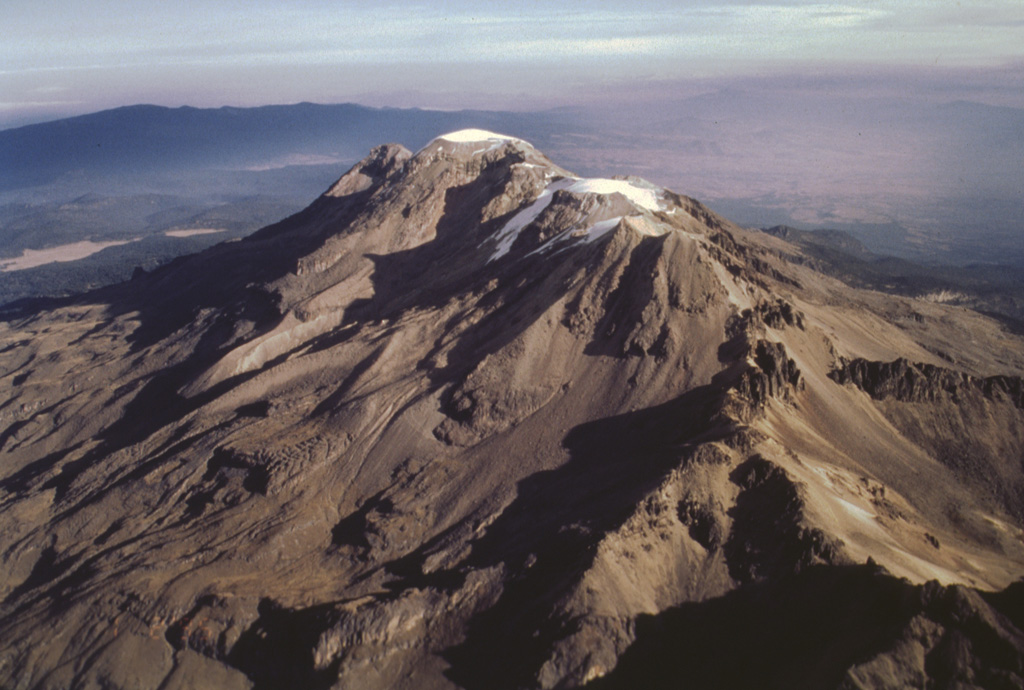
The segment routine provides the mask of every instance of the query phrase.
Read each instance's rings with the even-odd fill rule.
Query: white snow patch
[[[571,246],[573,239],[585,243],[593,242],[613,230],[623,218],[622,216],[603,220],[582,229],[575,227],[569,229],[549,239],[533,250],[527,256],[550,251],[558,245],[565,245],[554,252],[557,253]]]
[[[473,156],[496,149],[509,142],[514,142],[530,146],[529,142],[518,138],[481,129],[474,129],[470,128],[451,132],[437,137],[429,142],[420,152],[424,151],[436,145],[438,152],[443,151],[443,145],[437,145],[446,142],[452,144],[485,144],[483,148],[478,148],[472,152]]]
[[[580,178],[573,177],[559,179],[549,184],[533,202],[510,219],[506,225],[497,233],[498,245],[488,262],[493,261],[507,254],[521,231],[539,217],[552,201],[555,192],[563,190],[578,194],[595,194],[600,195],[621,194],[637,207],[651,211],[661,210],[664,206],[660,198],[662,190],[630,181],[599,178]],[[624,217],[620,216],[598,222],[583,231],[576,228],[562,233],[550,239],[531,253],[546,251],[554,244],[564,241],[567,237],[580,238],[587,242],[592,242],[614,229]],[[637,230],[645,234],[661,234],[646,232],[646,226]],[[482,130],[464,130],[464,132],[482,132]]]
[[[457,132],[450,132],[446,134],[442,134],[436,138],[455,143],[482,143],[485,141],[496,141],[503,143],[506,141],[523,141],[513,136],[488,131],[484,129],[461,129]]]
[[[556,181],[545,188],[534,202],[513,216],[497,235],[498,245],[488,262],[494,261],[508,253],[520,232],[537,218],[547,207],[551,202],[555,192],[569,187],[575,180],[569,178]]]
[[[591,227],[587,229],[584,241],[589,243],[598,239],[611,231],[622,221],[622,216],[599,221]]]
[[[652,211],[663,209],[663,204],[659,198],[658,190],[639,185],[627,180],[618,180],[598,178],[579,179],[568,191],[579,193],[592,193],[602,195],[608,195],[618,193],[623,195],[636,206]]]

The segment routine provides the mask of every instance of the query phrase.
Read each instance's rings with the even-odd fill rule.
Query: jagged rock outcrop
[[[1003,400],[1024,410],[1024,378],[1003,375],[979,377],[931,364],[910,362],[901,357],[891,362],[874,362],[861,359],[841,362],[829,375],[840,384],[852,383],[876,399],[883,400],[889,398],[903,402],[920,402],[947,399],[955,402],[971,395],[981,395],[990,400]]]
[[[783,344],[759,340],[752,353],[755,365],[746,371],[737,387],[737,392],[757,405],[763,405],[771,398],[788,395],[791,390],[798,390],[802,384],[800,371],[794,360],[788,358]]]
[[[629,687],[634,680],[710,687],[715,674],[744,688],[756,677],[775,687],[863,687],[924,681],[988,684],[1019,680],[1017,581],[1024,572],[1022,342],[979,314],[848,289],[789,258],[799,251],[778,238],[740,229],[693,200],[631,177],[597,180],[575,177],[520,140],[477,130],[441,136],[416,154],[394,144],[375,149],[306,210],[239,242],[227,243],[110,288],[63,301],[44,311],[7,309],[0,333],[0,685],[31,688],[482,688]]]
[[[1024,409],[1024,379],[1015,375],[977,376],[932,364],[914,363],[901,358],[889,362],[867,361],[863,359],[840,362],[828,375],[838,383],[855,385],[876,400],[884,414],[908,437],[927,450],[931,456],[952,470],[962,481],[976,486],[991,501],[1018,516],[1024,516],[1024,483],[1017,472],[1024,454],[1024,429],[1019,421],[1020,411]]]

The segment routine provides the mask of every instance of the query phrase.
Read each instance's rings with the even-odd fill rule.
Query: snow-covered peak
[[[496,150],[507,144],[513,144],[518,148],[525,150],[533,150],[533,146],[524,140],[514,137],[481,129],[463,129],[439,136],[429,142],[420,152],[446,150],[450,153],[456,153],[460,155],[468,154],[472,156]]]
[[[557,244],[576,239],[591,242],[613,230],[627,215],[639,217],[636,213],[664,211],[669,203],[664,200],[664,190],[638,178],[624,179],[592,178],[579,178],[574,176],[557,178],[549,183],[534,200],[513,216],[496,234],[497,246],[488,261],[493,261],[507,254],[523,230],[539,218],[552,202],[557,192],[606,196],[618,194],[627,200],[634,210],[609,204],[605,209],[615,209],[616,216],[597,220],[580,215],[572,225],[550,239],[532,253],[546,250]],[[630,226],[642,234],[660,234],[644,224]]]
[[[464,129],[439,136],[435,140],[443,140],[452,143],[476,143],[505,142],[515,142],[526,143],[520,139],[506,135],[496,133],[481,129]]]
[[[645,210],[654,211],[662,210],[665,206],[659,198],[659,189],[651,185],[630,180],[626,180],[599,178],[577,179],[567,190],[576,193],[591,193],[601,195],[609,195],[617,193],[627,198],[632,204]]]

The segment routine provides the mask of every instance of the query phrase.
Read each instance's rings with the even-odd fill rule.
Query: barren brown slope
[[[967,587],[998,591],[1024,574],[1024,400],[1024,343],[975,313],[850,289],[809,269],[791,244],[735,227],[694,201],[636,180],[579,181],[520,140],[470,132],[440,138],[415,155],[395,145],[376,149],[308,209],[243,241],[224,244],[124,284],[37,312],[10,313],[0,332],[2,399],[0,681],[16,687],[494,688],[579,686],[591,682],[629,687],[644,671],[694,686],[873,687],[918,681],[987,683],[978,669],[1012,683],[1022,675],[1020,587],[986,599]],[[752,633],[717,660],[674,652],[709,624],[708,640],[727,640],[744,619]],[[823,654],[753,654],[777,626],[784,640],[820,640]],[[727,670],[755,658],[755,676]],[[945,644],[960,650],[943,664]]]

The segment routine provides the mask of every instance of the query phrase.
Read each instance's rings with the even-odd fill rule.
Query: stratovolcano
[[[0,678],[12,687],[214,688],[893,687],[926,683],[984,687],[1024,682],[1024,588],[1015,582],[1024,572],[1024,341],[970,310],[853,289],[819,272],[799,248],[777,237],[736,226],[690,198],[633,177],[587,180],[562,169],[522,139],[466,129],[439,137],[415,154],[397,145],[379,146],[305,210],[240,241],[222,244],[118,285],[47,305],[8,309],[0,331],[1,640]]]

